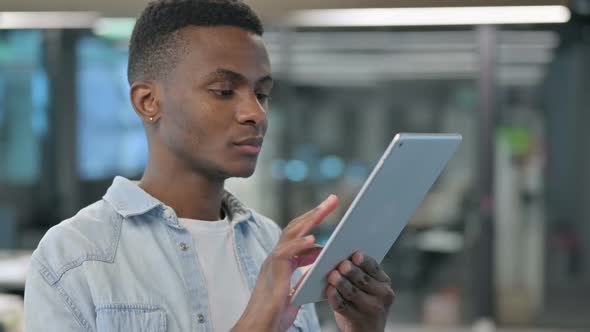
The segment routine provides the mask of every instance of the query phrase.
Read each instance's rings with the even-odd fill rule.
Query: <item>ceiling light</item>
[[[550,6],[520,6],[454,7],[408,8],[372,8],[350,9],[325,9],[296,11],[288,19],[289,25],[297,27],[364,27],[387,26],[425,26],[458,25],[509,24],[554,23],[563,23],[569,21],[571,14],[568,8],[564,6],[554,5]]]
[[[0,29],[76,29],[91,28],[98,17],[98,14],[93,12],[0,12]]]

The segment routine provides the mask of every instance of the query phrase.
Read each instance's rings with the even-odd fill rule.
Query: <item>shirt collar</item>
[[[140,188],[135,182],[121,176],[117,176],[103,197],[103,199],[113,206],[116,212],[126,218],[132,216],[143,215],[157,208],[163,209],[168,207],[166,205]],[[223,191],[222,206],[224,210],[228,215],[228,220],[233,224],[252,219],[252,213],[237,198],[227,191]]]

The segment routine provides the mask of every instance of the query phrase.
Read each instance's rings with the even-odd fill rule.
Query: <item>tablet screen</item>
[[[334,231],[316,261],[310,268],[292,299],[292,304],[299,305],[324,300],[328,274],[342,261],[349,258],[355,251],[361,251],[381,262],[428,192],[456,150],[462,139],[460,134],[399,134],[395,136]]]

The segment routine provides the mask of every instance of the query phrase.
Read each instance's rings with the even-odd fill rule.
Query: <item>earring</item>
[[[155,119],[153,117],[149,117],[149,120],[152,121]]]

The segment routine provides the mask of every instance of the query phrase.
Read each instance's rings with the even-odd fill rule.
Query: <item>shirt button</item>
[[[182,251],[186,251],[188,249],[188,245],[185,243],[180,243],[180,248]]]
[[[170,218],[172,215],[172,213],[170,209],[168,208],[167,207],[164,211],[164,215],[166,218]]]
[[[198,323],[202,323],[201,324],[205,322],[205,318],[203,314],[199,314],[197,315]]]

